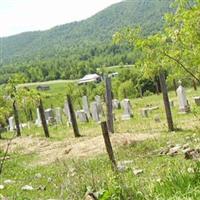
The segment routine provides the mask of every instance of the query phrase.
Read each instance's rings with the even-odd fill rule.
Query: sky
[[[0,37],[8,36],[28,31],[41,30],[45,30],[55,26],[75,21],[79,21],[87,18],[93,15],[114,3],[117,3],[123,0],[0,0]]]

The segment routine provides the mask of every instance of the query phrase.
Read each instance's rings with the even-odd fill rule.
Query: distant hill
[[[55,27],[46,31],[42,31],[28,32],[8,37],[2,38],[0,43],[2,51],[3,61],[3,68],[7,63],[15,64],[16,68],[21,63],[28,60],[29,62],[38,61],[56,58],[61,56],[67,59],[71,58],[72,62],[76,56],[76,60],[86,60],[91,58],[86,51],[93,55],[98,53],[98,57],[106,49],[108,44],[110,45],[112,36],[115,32],[127,26],[134,27],[140,25],[143,29],[145,34],[151,34],[161,30],[163,22],[163,15],[171,9],[169,7],[171,0],[126,0],[111,6],[91,17],[85,20],[66,24]],[[93,49],[97,52],[92,53]],[[117,60],[115,64],[119,64]],[[100,48],[100,50],[95,50]]]

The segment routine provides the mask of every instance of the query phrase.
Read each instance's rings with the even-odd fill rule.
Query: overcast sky
[[[119,2],[123,0],[0,0],[0,36],[6,36],[15,34],[27,31],[40,30],[44,30],[52,27],[58,25],[63,24],[74,21],[78,21],[89,17],[93,15],[112,4]]]

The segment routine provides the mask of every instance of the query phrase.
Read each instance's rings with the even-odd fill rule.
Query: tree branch
[[[180,66],[189,74],[196,80],[200,83],[200,79],[197,77],[187,68],[177,59],[173,57],[165,52],[164,51],[164,55],[168,57],[170,59],[174,61]]]

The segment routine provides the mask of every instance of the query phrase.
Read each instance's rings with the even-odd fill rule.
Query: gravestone
[[[180,112],[186,113],[184,112],[189,112],[190,110],[187,99],[185,90],[183,86],[182,87],[182,83],[183,82],[179,81],[179,86],[177,90],[178,101],[179,103],[179,108]]]
[[[83,96],[82,99],[83,109],[84,111],[87,115],[88,119],[91,117],[90,112],[88,101],[88,100],[87,96]]]
[[[52,123],[54,123],[55,120],[54,119],[53,109],[49,108],[50,109],[46,109],[44,112],[46,121],[47,121],[47,124]]]
[[[62,109],[59,107],[58,107],[54,109],[55,116],[55,120],[57,124],[63,123],[62,122]]]
[[[103,106],[102,107],[101,97],[98,95],[96,95],[95,98],[95,100],[97,104],[98,112],[100,115],[104,115]]]
[[[68,125],[71,125],[72,124],[71,119],[70,111],[69,110],[69,106],[67,101],[65,101],[64,106],[64,112],[68,119]]]
[[[88,122],[89,121],[87,115],[84,110],[80,110],[76,112],[76,114],[77,118],[81,121],[79,122]]]
[[[121,108],[120,103],[120,101],[116,99],[113,99],[112,102],[113,109],[120,109]]]
[[[10,131],[14,131],[16,128],[16,126],[15,121],[13,116],[8,118],[9,125],[9,129]]]
[[[132,111],[132,107],[129,99],[124,99],[121,103],[121,105],[124,110],[122,117],[122,120],[128,120],[133,117]]]
[[[41,120],[39,109],[38,107],[36,111],[37,118],[35,124],[39,127],[42,125]]]
[[[144,117],[148,117],[150,115],[148,113],[149,109],[148,108],[144,108],[142,109],[141,110],[141,116]]]
[[[91,108],[92,118],[94,121],[99,122],[100,120],[100,116],[99,115],[97,102],[92,102],[91,104]]]
[[[199,96],[197,97],[193,97],[194,100],[196,105],[199,106],[200,106],[200,97]]]

